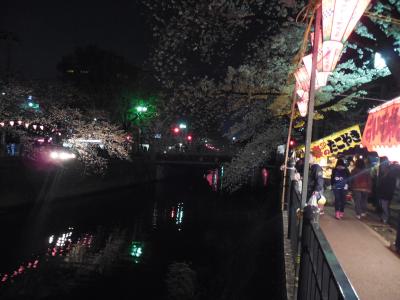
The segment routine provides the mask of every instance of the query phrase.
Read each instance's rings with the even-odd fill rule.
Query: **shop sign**
[[[399,149],[400,151],[400,97],[383,104],[369,111],[368,119],[362,137],[362,144],[370,151],[376,151],[381,156],[387,156],[389,160],[398,161],[400,160]]]
[[[361,143],[361,134],[359,125],[356,125],[340,131],[316,141],[311,143],[311,150],[317,159],[324,157],[328,157],[354,147]],[[297,150],[304,153],[306,147],[302,146]]]

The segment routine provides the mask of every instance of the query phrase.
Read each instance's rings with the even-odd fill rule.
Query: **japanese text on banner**
[[[348,149],[356,146],[361,143],[361,134],[359,125],[355,125],[353,126],[323,138],[317,141],[311,143],[311,151],[316,158],[327,157],[344,151]],[[306,147],[302,146],[296,150],[304,153]]]

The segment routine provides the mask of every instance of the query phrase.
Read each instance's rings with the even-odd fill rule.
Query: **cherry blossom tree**
[[[10,83],[6,85],[2,84],[0,107],[0,121],[4,123],[3,130],[13,131],[19,135],[27,155],[34,154],[35,145],[39,137],[51,138],[55,144],[61,145],[66,143],[86,167],[86,171],[100,172],[104,171],[110,158],[129,159],[129,146],[126,139],[126,134],[118,125],[108,121],[108,114],[102,111],[96,111],[85,108],[85,104],[88,100],[72,87],[67,85],[56,83],[47,84],[30,82],[28,83]],[[94,146],[86,141],[99,140],[98,145]],[[29,105],[29,101],[39,105],[34,109]],[[30,95],[32,100],[27,100]],[[12,127],[10,121],[14,122]]]

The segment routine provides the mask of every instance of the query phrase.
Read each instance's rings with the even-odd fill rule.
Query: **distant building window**
[[[72,69],[70,69],[65,72],[69,73],[74,73],[74,70]]]

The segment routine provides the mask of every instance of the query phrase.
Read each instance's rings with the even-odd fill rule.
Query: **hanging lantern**
[[[29,127],[29,123],[25,123],[25,127],[28,128]]]
[[[322,0],[322,37],[320,42],[322,45],[322,66],[318,65],[318,71],[327,72],[332,72],[335,68],[339,60],[345,43],[370,2],[370,0]]]
[[[298,85],[297,89],[298,88],[305,91],[309,91],[310,87],[310,78],[307,71],[305,67],[303,66],[304,67],[300,67],[294,74],[296,81]]]
[[[386,156],[391,161],[395,161],[400,162],[400,128],[398,125],[400,122],[400,96],[379,106],[369,111],[367,122],[362,137],[362,143],[368,150],[377,152],[379,156]]]
[[[5,123],[4,122],[0,122],[0,126],[3,127],[4,127]]]
[[[333,41],[342,43],[346,42],[348,38],[370,2],[370,0],[322,0],[322,17],[323,37],[323,41]]]
[[[328,77],[331,73],[332,72],[328,72],[318,71],[318,67],[317,65],[316,78],[316,87],[322,87],[327,85],[327,81]],[[310,78],[312,66],[312,54],[306,55],[308,56],[303,57],[303,62],[309,76]]]
[[[11,127],[12,126],[14,125],[14,121],[10,121],[9,123]]]
[[[32,124],[33,129],[36,130],[37,126],[35,123],[33,126]]]
[[[44,126],[42,125],[40,125],[40,129],[43,130],[44,130]]]
[[[19,125],[23,124],[22,123],[21,119],[20,121],[19,119],[17,123],[19,124],[17,125]]]
[[[309,92],[307,91],[302,90],[299,84],[297,82],[296,85],[296,94],[298,99],[296,103],[299,110],[299,112],[302,117],[304,117],[307,115],[309,96]]]

